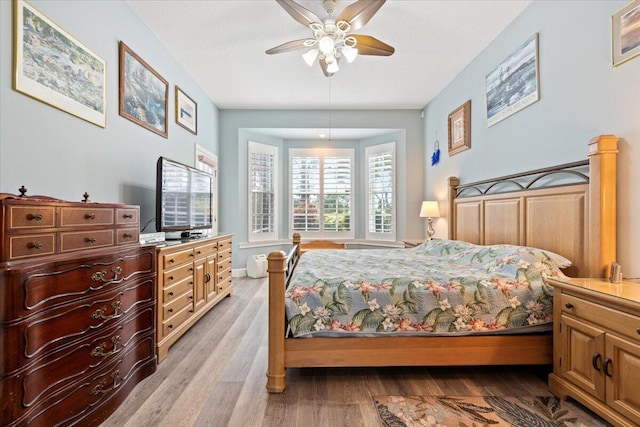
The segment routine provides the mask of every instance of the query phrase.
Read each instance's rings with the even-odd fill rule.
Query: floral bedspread
[[[387,334],[440,334],[497,333],[504,330],[551,323],[552,319],[552,287],[546,284],[545,278],[564,276],[557,265],[540,249],[508,245],[480,246],[460,241],[432,240],[410,249],[338,250],[307,251],[300,259],[286,293],[286,312],[293,335],[297,337],[312,335],[334,335],[342,333],[374,335]]]

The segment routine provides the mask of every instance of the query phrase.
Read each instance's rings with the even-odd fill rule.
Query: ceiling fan
[[[387,0],[359,0],[346,7],[337,18],[331,18],[336,6],[336,0],[323,0],[323,7],[329,16],[322,21],[314,13],[292,0],[276,0],[285,11],[297,21],[312,31],[313,37],[291,41],[265,51],[268,55],[303,49],[309,49],[303,56],[305,61],[310,67],[317,59],[326,77],[330,77],[339,70],[338,63],[343,56],[351,63],[359,55],[391,56],[396,50],[391,46],[371,36],[355,34],[351,33],[361,28],[369,21],[385,2]]]

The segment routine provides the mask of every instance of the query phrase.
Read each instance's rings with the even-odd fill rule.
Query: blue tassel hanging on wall
[[[437,131],[436,134],[436,139],[434,143],[434,151],[431,157],[431,166],[433,166],[439,163],[440,157],[439,140],[438,142],[437,135]]]

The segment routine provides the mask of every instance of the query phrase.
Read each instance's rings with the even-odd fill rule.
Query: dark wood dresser
[[[31,197],[2,194],[0,198],[1,209],[0,270],[0,414],[1,426],[97,425],[109,416],[139,381],[156,370],[155,346],[156,247],[138,245],[139,208],[135,206],[86,202],[67,202],[39,196]]]

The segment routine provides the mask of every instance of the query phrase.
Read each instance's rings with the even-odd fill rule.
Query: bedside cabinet
[[[554,289],[554,363],[553,372],[549,377],[549,387],[551,392],[562,399],[573,398],[614,424],[620,426],[636,426],[640,424],[640,284],[628,282],[612,283],[604,279],[566,279],[549,279]]]

